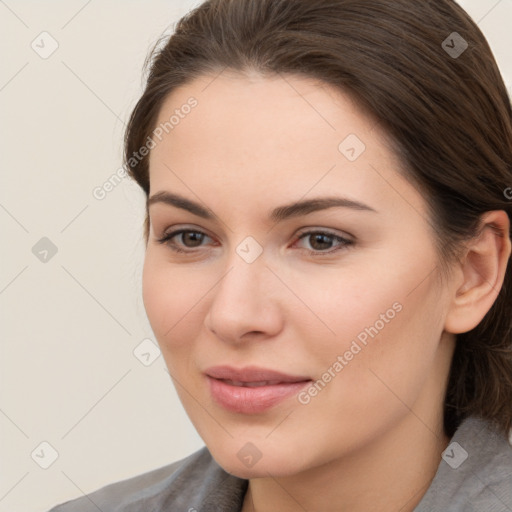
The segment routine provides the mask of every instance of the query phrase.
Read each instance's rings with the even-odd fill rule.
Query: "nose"
[[[281,331],[283,324],[283,316],[278,292],[279,282],[273,274],[267,267],[262,256],[252,263],[247,263],[236,255],[230,262],[230,267],[218,284],[214,287],[209,308],[205,318],[205,324],[207,328],[226,343],[236,344],[253,339],[258,339],[262,340],[276,335]]]

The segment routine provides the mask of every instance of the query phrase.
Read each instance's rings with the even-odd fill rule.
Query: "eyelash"
[[[316,257],[327,256],[354,245],[354,241],[348,239],[323,230],[312,230],[300,234],[295,243],[309,236],[316,235],[321,235],[329,237],[340,243],[337,248],[324,251],[304,249],[310,255]],[[187,229],[179,229],[166,234],[161,238],[157,239],[158,243],[167,245],[171,250],[177,253],[182,253],[189,254],[193,253],[195,248],[187,250],[182,249],[177,246],[176,243],[171,241],[174,237],[184,233],[193,233],[205,235],[206,237],[211,238],[205,233],[199,230]]]

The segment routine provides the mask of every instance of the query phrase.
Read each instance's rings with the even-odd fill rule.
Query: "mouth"
[[[254,414],[261,413],[273,407],[299,392],[305,386],[312,381],[311,377],[285,374],[274,370],[255,367],[247,367],[238,369],[227,366],[219,366],[210,368],[205,372],[209,385],[211,396],[216,403],[229,411],[244,414]]]
[[[232,386],[245,387],[257,387],[273,385],[281,384],[282,382],[278,380],[269,381],[251,382],[235,381],[227,379],[217,379],[228,384]]]
[[[253,384],[261,385],[300,382],[312,379],[308,376],[298,376],[288,374],[274,370],[253,366],[249,366],[239,369],[228,366],[215,366],[207,369],[205,374],[215,379],[229,381],[235,385]]]

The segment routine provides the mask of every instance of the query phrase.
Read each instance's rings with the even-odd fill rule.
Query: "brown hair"
[[[505,192],[512,184],[512,114],[510,100],[490,47],[474,21],[452,0],[413,1],[409,0],[207,0],[180,20],[172,36],[163,45],[158,42],[146,62],[150,69],[145,90],[133,111],[125,135],[125,164],[129,173],[148,195],[149,191],[149,156],[134,158],[153,132],[162,103],[173,90],[200,76],[220,73],[226,68],[242,73],[251,70],[264,74],[288,73],[318,79],[350,94],[363,110],[379,122],[403,164],[405,175],[425,194],[443,268],[456,257],[463,241],[475,236],[482,213],[493,210],[505,210],[511,219],[512,203]],[[509,263],[500,295],[480,324],[471,331],[458,335],[444,405],[444,426],[446,434],[451,437],[462,420],[471,414],[490,420],[506,435],[512,426],[512,275]],[[145,237],[147,242],[149,219],[145,216]]]

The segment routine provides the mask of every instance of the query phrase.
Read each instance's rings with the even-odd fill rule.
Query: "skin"
[[[245,76],[225,71],[219,76],[204,76],[172,92],[163,104],[157,124],[165,121],[193,95],[199,104],[150,151],[150,197],[162,191],[176,193],[211,210],[215,218],[205,219],[177,207],[159,202],[150,205],[150,229],[143,274],[143,296],[148,317],[185,410],[217,462],[228,472],[250,480],[242,511],[351,510],[412,511],[429,487],[449,441],[442,428],[443,400],[456,334],[470,329],[481,320],[497,296],[510,252],[510,240],[487,228],[491,223],[508,233],[508,220],[504,212],[490,212],[483,220],[482,236],[468,248],[447,279],[440,279],[438,257],[423,195],[399,173],[400,164],[386,143],[385,133],[343,93],[301,76],[262,77],[256,74]],[[236,367],[255,365],[318,380],[349,347],[354,339],[397,302],[402,308],[306,406],[294,396],[257,416],[230,412],[213,402],[203,371],[210,366],[226,364]],[[341,196],[365,203],[377,212],[338,207],[272,222],[267,213],[279,205],[325,196]],[[356,134],[367,148],[353,163],[337,149],[348,134]],[[207,235],[197,244],[179,235],[171,240],[186,253],[173,252],[171,245],[156,241],[179,227]],[[235,250],[250,235],[265,249],[253,263],[247,263]],[[333,236],[319,247],[314,236],[298,239],[303,232],[317,229],[350,239],[354,244],[343,246]],[[261,459],[249,469],[236,454],[249,441],[261,452]]]

